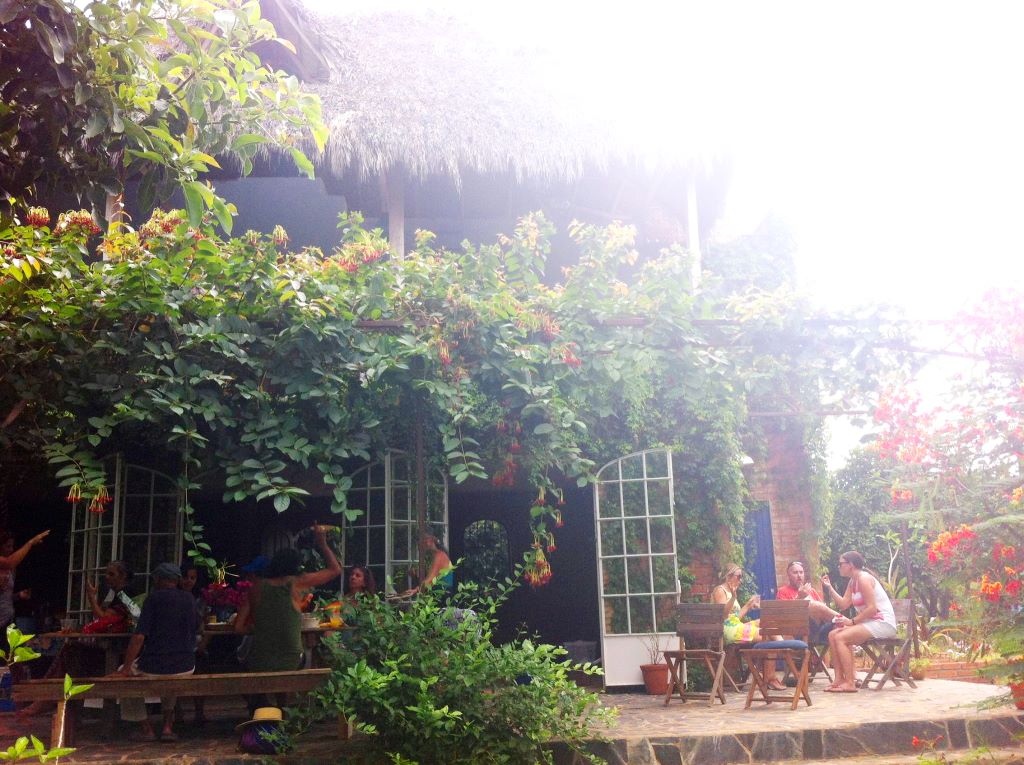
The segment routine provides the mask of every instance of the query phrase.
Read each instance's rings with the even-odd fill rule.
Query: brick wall
[[[780,585],[786,582],[785,568],[793,559],[804,562],[809,580],[816,581],[821,572],[817,569],[820,553],[818,534],[815,524],[810,491],[810,465],[804,448],[802,428],[791,421],[785,429],[769,425],[765,427],[767,457],[762,464],[755,465],[748,478],[752,497],[756,500],[769,502],[777,579]]]

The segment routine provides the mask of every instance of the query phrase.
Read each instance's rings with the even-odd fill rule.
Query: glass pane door
[[[656,643],[665,649],[674,639],[674,607],[678,600],[678,587],[671,462],[670,452],[664,448],[629,455],[607,464],[598,472],[595,494],[601,613],[602,652],[606,686],[642,684],[640,665],[650,663],[648,646]]]
[[[346,564],[362,564],[370,568],[379,586],[384,586],[387,592],[401,592],[414,586],[419,556],[415,504],[415,470],[413,457],[404,451],[388,451],[384,458],[356,471],[352,476],[353,485],[348,494],[348,506],[363,511],[355,521],[344,521],[346,532]],[[446,546],[448,541],[447,487],[442,475],[437,475],[427,486],[427,526]]]

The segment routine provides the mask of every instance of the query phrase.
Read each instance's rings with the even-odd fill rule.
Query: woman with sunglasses
[[[746,643],[754,643],[761,640],[759,620],[742,621],[749,611],[760,606],[760,597],[756,595],[750,597],[741,608],[738,601],[739,589],[742,580],[743,570],[738,564],[732,564],[726,570],[723,582],[712,589],[711,598],[714,603],[727,605],[727,615],[723,627],[726,644],[741,642]],[[770,689],[777,690],[785,690],[785,686],[777,678],[775,660],[769,660],[764,663],[763,674]],[[771,639],[776,639],[774,635]]]
[[[859,552],[849,551],[842,554],[839,559],[840,574],[849,578],[846,588],[842,596],[833,588],[826,573],[821,579],[823,591],[833,598],[839,611],[853,606],[856,612],[854,617],[837,616],[835,620],[836,626],[829,634],[829,643],[835,671],[835,682],[825,691],[841,693],[853,693],[857,691],[853,651],[853,647],[872,639],[882,639],[895,637],[897,629],[895,615],[890,599],[876,576],[864,567],[864,558]]]

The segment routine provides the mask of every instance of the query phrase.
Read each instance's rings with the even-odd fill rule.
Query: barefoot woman
[[[852,605],[857,613],[853,619],[843,616],[838,617],[837,627],[829,633],[829,642],[835,668],[835,682],[825,691],[832,692],[852,693],[857,691],[854,667],[853,647],[869,640],[895,637],[897,628],[893,607],[887,594],[876,577],[864,568],[864,558],[858,551],[848,551],[839,557],[840,575],[850,577],[844,594],[840,596],[832,586],[827,575],[822,576],[822,588],[833,597],[839,610],[845,610]]]

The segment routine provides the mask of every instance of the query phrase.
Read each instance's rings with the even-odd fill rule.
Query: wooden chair
[[[675,692],[685,704],[686,699],[707,700],[710,706],[717,699],[725,704],[725,698],[722,688],[724,669],[725,650],[723,624],[727,606],[720,604],[681,603],[676,606],[677,634],[680,638],[680,649],[663,651],[670,673],[669,688],[664,701],[667,706]],[[713,682],[709,692],[693,692],[685,689],[687,665],[689,661],[700,662],[707,668]]]
[[[762,700],[769,704],[774,701],[790,701],[792,710],[796,709],[802,698],[808,706],[812,704],[808,688],[808,678],[811,656],[811,652],[807,642],[809,627],[808,602],[804,600],[783,601],[776,600],[761,602],[760,631],[762,637],[773,635],[792,635],[793,639],[763,641],[755,644],[753,648],[741,650],[741,654],[751,673],[752,682],[747,695],[745,709],[752,705],[755,692],[760,692]],[[768,687],[762,671],[765,662],[782,660],[787,671],[797,678],[791,695],[782,695],[783,691],[773,691]]]
[[[912,639],[911,622],[913,618],[913,607],[910,599],[894,599],[892,603],[897,623],[905,626],[906,632],[905,637],[897,637],[886,639],[873,639],[861,644],[863,651],[872,662],[872,666],[860,683],[861,687],[871,688],[871,683],[875,683],[873,690],[879,690],[890,680],[898,687],[905,681],[912,689],[917,687],[910,675],[909,662]]]

